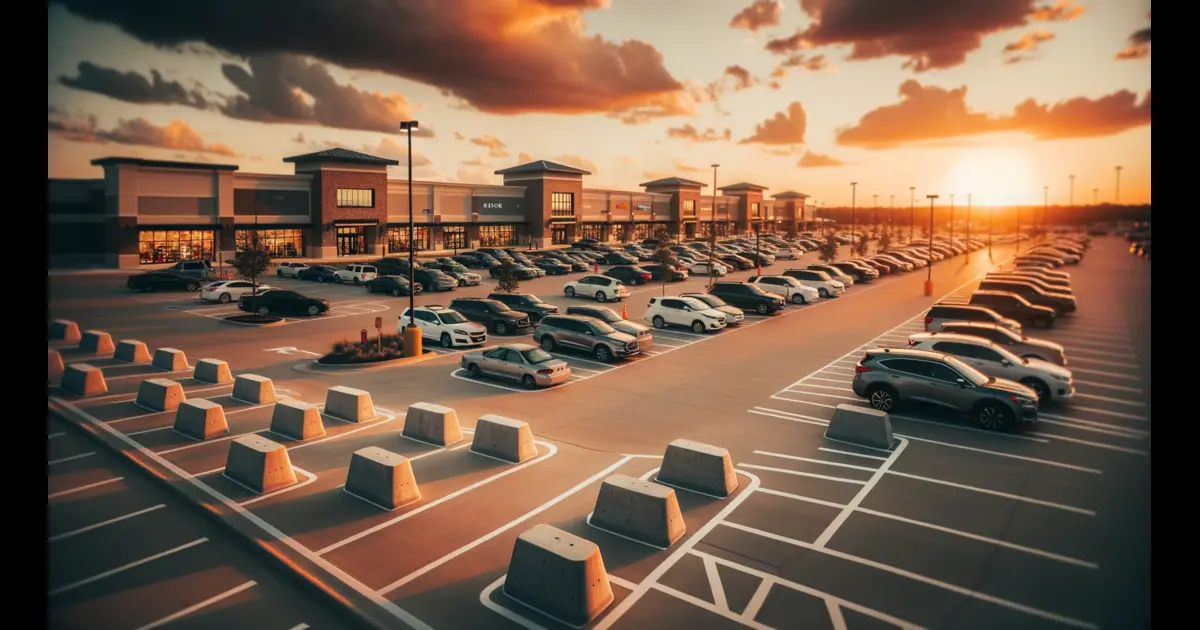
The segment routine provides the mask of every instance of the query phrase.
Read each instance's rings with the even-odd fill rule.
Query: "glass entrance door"
[[[692,239],[696,237],[696,222],[689,222],[684,224],[685,238]]]
[[[552,228],[552,244],[558,245],[560,244],[568,244],[567,225],[554,225]]]
[[[364,229],[361,227],[337,227],[337,248],[338,256],[354,256],[366,253]]]

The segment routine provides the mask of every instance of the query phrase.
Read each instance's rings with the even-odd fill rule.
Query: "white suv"
[[[798,280],[792,277],[776,275],[768,276],[752,276],[746,281],[757,285],[769,292],[784,296],[790,302],[797,304],[806,304],[819,298],[819,291],[815,288],[806,286]]]
[[[278,264],[277,275],[281,277],[297,277],[298,273],[303,270],[309,268],[308,264],[300,262],[282,262]]]
[[[484,326],[470,321],[458,312],[444,306],[431,305],[416,308],[413,316],[423,338],[438,340],[442,348],[452,348],[458,346],[480,346],[487,341],[487,331]],[[409,321],[409,310],[407,307],[399,318],[399,329],[402,334]]]
[[[378,273],[377,268],[371,265],[351,264],[335,272],[336,283],[351,282],[357,286],[378,277]]]
[[[651,299],[644,319],[652,323],[655,328],[663,329],[670,325],[687,327],[697,334],[724,329],[727,325],[726,314],[695,298],[687,297],[656,297]]]
[[[821,298],[826,298],[843,294],[846,286],[841,282],[832,278],[829,274],[822,271],[807,269],[788,269],[782,275],[796,279],[803,285],[816,289]]]
[[[564,294],[568,297],[582,296],[593,297],[599,302],[605,302],[611,300],[620,300],[631,296],[628,287],[617,279],[599,275],[588,275],[567,283],[564,287]]]

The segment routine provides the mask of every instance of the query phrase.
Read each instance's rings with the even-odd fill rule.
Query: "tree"
[[[877,253],[883,252],[890,248],[892,241],[892,236],[889,230],[881,234],[877,244]]]
[[[676,252],[670,248],[674,243],[670,240],[668,232],[665,228],[660,228],[656,233],[658,244],[652,256],[654,261],[672,269],[677,265],[678,259]],[[671,274],[666,269],[661,276],[662,282],[662,293],[665,297],[667,282]]]
[[[831,263],[837,260],[840,245],[834,233],[830,231],[825,237],[824,241],[818,246],[819,258],[823,263]]]
[[[517,272],[517,268],[513,259],[509,258],[503,258],[497,272],[498,278],[498,283],[497,287],[499,291],[507,293],[513,293],[519,289],[520,283]]]
[[[257,230],[250,230],[250,236],[230,263],[239,277],[253,284],[252,295],[257,293],[257,281],[266,271],[271,261],[270,253],[260,237]]]
[[[870,239],[868,234],[861,234],[859,238],[858,242],[853,245],[852,252],[858,257],[864,257],[868,252]]]
[[[928,240],[930,237],[930,232],[928,227],[926,226],[922,226],[921,230],[921,234],[924,239]]]

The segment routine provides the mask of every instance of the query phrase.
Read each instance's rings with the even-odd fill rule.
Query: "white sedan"
[[[796,260],[801,256],[801,252],[789,246],[789,247],[779,247],[776,252],[773,253],[777,259]]]
[[[281,277],[289,277],[296,278],[299,272],[310,267],[308,264],[300,262],[283,262],[278,265],[277,271],[277,275]]]
[[[251,294],[255,290],[255,285],[249,281],[234,280],[230,281],[217,281],[202,287],[199,295],[202,300],[224,303],[237,302],[242,296]],[[256,287],[259,293],[274,288],[268,285],[260,284]]]
[[[693,264],[687,268],[690,275],[703,277],[713,275],[718,277],[725,276],[729,271],[728,266],[716,261],[711,262],[711,275],[710,272],[709,261],[706,259]]]

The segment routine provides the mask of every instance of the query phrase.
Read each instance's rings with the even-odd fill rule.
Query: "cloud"
[[[534,155],[524,152],[520,152],[518,158],[517,165],[520,165],[535,161]]]
[[[727,128],[722,132],[719,132],[713,128],[709,127],[702,131],[690,124],[685,124],[680,127],[668,128],[667,133],[668,137],[687,140],[693,142],[702,142],[729,141],[732,135],[731,130]]]
[[[198,42],[244,57],[278,54],[301,54],[354,71],[374,71],[427,84],[462,98],[480,111],[493,114],[548,113],[575,114],[619,112],[640,109],[642,116],[686,114],[687,100],[680,98],[684,86],[667,71],[661,53],[647,42],[633,39],[617,42],[586,32],[583,13],[607,6],[607,0],[410,0],[403,2],[364,2],[349,9],[341,3],[312,0],[183,0],[167,3],[156,0],[51,0],[87,20],[111,24],[143,42],[172,49]]]
[[[494,183],[486,172],[474,168],[457,168],[455,179],[459,182],[469,184],[489,184]]]
[[[770,77],[778,79],[788,76],[792,68],[800,68],[807,71],[814,72],[822,70],[828,67],[826,55],[822,54],[810,55],[803,53],[796,53],[791,55],[777,66],[771,73]]]
[[[1019,39],[1004,46],[1003,53],[1019,53],[1037,50],[1042,43],[1055,39],[1055,35],[1041,29],[1023,34]]]
[[[109,143],[131,146],[138,146],[217,155],[225,157],[235,157],[236,153],[227,145],[207,142],[189,124],[175,119],[164,126],[158,126],[142,118],[120,120],[110,129],[100,129],[95,115],[78,118],[48,118],[48,132],[57,134],[69,140],[103,145]]]
[[[744,29],[754,32],[766,27],[779,25],[782,17],[783,3],[778,0],[756,0],[751,4],[744,8],[731,19],[729,26],[735,29]]]
[[[1150,92],[1140,104],[1135,93],[1125,89],[1095,100],[1081,97],[1048,105],[1029,99],[1016,106],[1010,114],[998,116],[971,110],[966,103],[967,88],[963,86],[953,89],[923,85],[910,78],[898,88],[901,101],[869,111],[855,125],[837,130],[837,144],[879,150],[906,144],[965,137],[997,132],[1022,132],[1039,139],[1105,136],[1150,123]]]
[[[564,154],[553,157],[553,161],[588,171],[593,175],[599,174],[599,169],[595,162],[579,156],[570,154]]]
[[[739,65],[726,66],[723,76],[731,78],[734,82],[733,89],[735,92],[747,89],[758,83],[758,79],[750,71]]]
[[[808,151],[798,162],[797,166],[803,168],[813,168],[842,166],[847,163],[832,157]]]
[[[406,167],[408,163],[408,152],[407,141],[384,136],[377,145],[363,145],[361,150],[368,154],[398,160],[400,167]],[[414,150],[412,154],[414,168],[430,166],[432,162],[429,158]]]
[[[1033,22],[1051,22],[1071,20],[1082,14],[1083,7],[1070,0],[1061,0],[1055,5],[1040,4],[1038,0],[977,0],[970,2],[947,0],[924,0],[912,2],[885,2],[878,0],[800,0],[801,8],[809,18],[809,27],[790,36],[769,41],[765,48],[776,55],[789,54],[808,47],[848,45],[852,48],[847,59],[857,61],[897,56],[905,58],[903,68],[917,72],[954,67],[964,63],[967,54],[979,49],[983,36],[1025,26]]]
[[[211,104],[199,89],[189,89],[178,81],[165,80],[159,71],[153,69],[149,78],[135,71],[122,72],[112,68],[103,67],[89,61],[80,61],[77,66],[77,76],[73,77],[63,75],[58,78],[60,84],[79,90],[94,93],[130,103],[180,105],[206,110]]]
[[[679,172],[700,173],[707,173],[710,169],[690,165],[685,163],[680,160],[675,160],[673,164],[674,168]]]
[[[484,135],[469,139],[472,144],[482,147],[487,148],[489,156],[500,158],[509,156],[506,144],[501,141],[493,135],[485,133]]]
[[[489,165],[480,158],[472,158],[474,159],[460,161],[461,165],[469,167],[483,167]]]
[[[1115,55],[1117,60],[1137,60],[1146,58],[1150,56],[1151,40],[1151,30],[1149,26],[1132,34],[1128,39],[1128,46]]]
[[[800,102],[792,102],[785,112],[778,112],[772,117],[757,125],[753,135],[740,141],[740,144],[758,143],[772,145],[803,144],[806,130],[807,118],[805,110]]]
[[[466,140],[465,136],[458,131],[454,131],[453,134],[454,139],[461,140]]]

